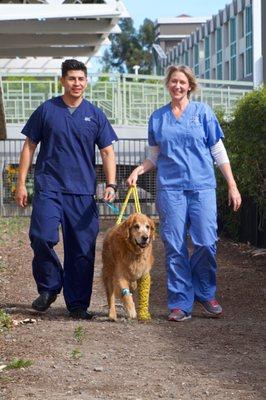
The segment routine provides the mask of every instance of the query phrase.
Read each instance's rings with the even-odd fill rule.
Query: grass
[[[83,357],[83,353],[78,349],[73,349],[70,354],[72,358],[76,360],[81,358]]]
[[[14,358],[5,368],[4,370],[18,369],[30,367],[32,364],[33,366],[33,362],[32,360],[20,359]]]
[[[81,343],[85,336],[85,330],[83,326],[80,325],[76,327],[74,331],[74,338],[77,342]]]
[[[1,256],[0,257],[0,273],[4,271],[6,267],[5,263]]]
[[[22,229],[27,228],[29,224],[29,218],[25,217],[1,217],[0,215],[0,243],[4,244],[5,240],[5,237],[9,237],[18,236]]]
[[[10,330],[13,326],[12,319],[4,310],[0,309],[0,332],[1,332],[5,329]]]

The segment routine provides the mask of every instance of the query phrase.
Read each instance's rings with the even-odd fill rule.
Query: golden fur
[[[152,253],[152,242],[154,238],[154,231],[155,229],[154,222],[144,214],[135,213],[122,223],[115,226],[107,232],[104,241],[102,254],[103,268],[102,275],[107,297],[109,312],[109,319],[116,320],[117,316],[115,306],[115,298],[117,297],[121,299],[127,313],[128,318],[137,318],[136,310],[132,295],[122,295],[122,290],[126,289],[131,291],[136,289],[138,279],[147,274],[151,270],[154,259]]]

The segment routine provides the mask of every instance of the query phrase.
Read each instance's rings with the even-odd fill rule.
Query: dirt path
[[[219,287],[218,296],[224,308],[224,317],[220,319],[206,319],[196,307],[191,320],[179,324],[167,322],[166,296],[163,245],[157,237],[155,248],[155,264],[152,276],[151,310],[153,317],[151,324],[125,321],[121,307],[121,319],[116,323],[108,323],[106,302],[100,280],[101,261],[100,256],[105,226],[98,237],[95,282],[91,309],[98,314],[92,322],[73,321],[69,319],[61,296],[47,313],[40,315],[31,310],[30,304],[36,296],[35,287],[31,274],[31,252],[27,237],[27,219],[21,219],[9,224],[5,219],[0,240],[0,307],[6,309],[16,321],[34,317],[38,322],[31,324],[20,324],[8,332],[0,333],[0,364],[6,364],[15,358],[33,360],[33,365],[27,368],[0,372],[0,400],[36,399],[41,400],[92,400],[96,399],[151,400],[155,399],[198,400],[204,399],[219,400],[261,400],[266,398],[264,379],[265,371],[265,355],[263,351],[263,327],[264,309],[263,298],[265,287],[265,257],[250,257],[247,246],[220,240],[218,257],[220,268],[218,277]]]

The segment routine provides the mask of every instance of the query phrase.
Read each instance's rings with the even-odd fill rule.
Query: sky
[[[186,14],[192,16],[211,16],[219,11],[219,9],[223,9],[225,5],[231,3],[233,0],[124,0],[124,3],[131,16],[134,21],[135,28],[138,28],[146,17],[154,21],[160,17],[174,17],[182,14]]]
[[[210,17],[218,13],[219,9],[224,9],[226,4],[230,4],[233,0],[123,0],[124,3],[134,22],[134,26],[137,30],[146,17],[154,21],[158,18],[163,17],[174,17],[183,14],[194,16]],[[90,72],[99,72],[102,67],[100,63],[104,49],[103,46],[94,58],[91,59],[91,65]]]

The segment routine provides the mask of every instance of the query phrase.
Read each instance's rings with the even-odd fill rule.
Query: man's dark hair
[[[80,70],[84,72],[85,76],[87,76],[87,68],[85,64],[75,59],[68,59],[63,62],[61,67],[62,71],[62,77],[65,77],[70,70]]]

